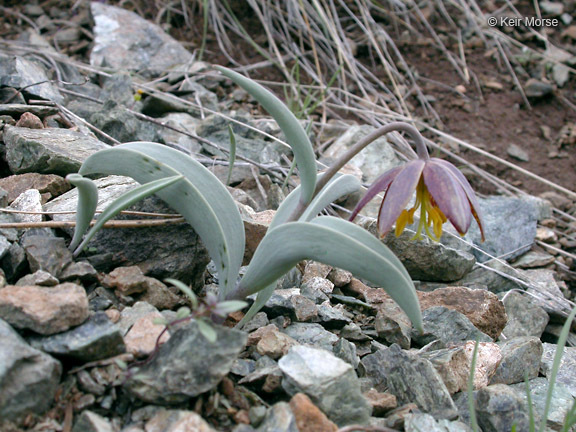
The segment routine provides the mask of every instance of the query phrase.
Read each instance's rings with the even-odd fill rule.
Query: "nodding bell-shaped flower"
[[[436,158],[430,158],[423,144],[418,150],[418,159],[409,162],[403,166],[393,168],[375,180],[352,213],[350,220],[354,219],[360,210],[378,193],[385,191],[378,215],[378,231],[383,238],[396,222],[395,233],[398,237],[404,230],[406,226],[414,222],[414,213],[419,210],[419,222],[414,239],[420,238],[423,229],[433,240],[438,241],[442,234],[442,225],[449,220],[460,235],[464,235],[468,231],[473,216],[477,222],[484,242],[484,230],[476,196],[468,181],[458,169],[449,162]],[[416,199],[412,208],[406,209],[413,195],[416,190]]]

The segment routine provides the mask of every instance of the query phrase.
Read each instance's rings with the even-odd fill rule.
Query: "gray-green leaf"
[[[243,88],[260,103],[263,107],[276,121],[286,137],[287,142],[292,148],[298,169],[303,191],[301,198],[304,203],[308,203],[312,198],[315,188],[317,171],[316,168],[316,161],[312,145],[304,129],[298,120],[290,110],[274,95],[269,91],[252,80],[229,69],[220,66],[216,66],[217,70]]]
[[[76,215],[76,223],[73,238],[69,246],[69,250],[74,250],[80,243],[84,234],[88,229],[97,209],[98,199],[98,191],[97,187],[93,181],[78,174],[69,174],[66,178],[70,183],[77,187],[78,191],[78,201]]]
[[[254,293],[269,286],[301,260],[311,259],[350,271],[356,275],[382,287],[404,311],[418,330],[422,330],[422,317],[414,286],[405,269],[396,256],[383,244],[363,229],[349,222],[334,217],[319,217],[310,222],[292,222],[281,225],[268,233],[258,247],[244,277],[240,283],[240,289],[250,293]]]

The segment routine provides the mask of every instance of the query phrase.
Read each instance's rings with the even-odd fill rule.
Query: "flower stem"
[[[382,136],[395,131],[405,132],[411,137],[415,144],[418,158],[425,160],[429,160],[429,154],[421,134],[414,126],[404,122],[392,122],[377,129],[363,138],[352,147],[324,172],[321,178],[317,181],[315,190],[312,199],[320,192],[339,170],[361,151],[374,141]],[[297,207],[287,220],[286,222],[298,220],[307,207],[307,203],[300,202]]]

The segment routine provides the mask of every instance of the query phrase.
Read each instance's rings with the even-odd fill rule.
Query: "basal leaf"
[[[108,221],[125,209],[137,202],[185,178],[179,174],[178,176],[168,177],[153,181],[137,187],[123,194],[113,202],[101,213],[93,227],[89,230],[84,239],[75,251],[74,255],[79,254],[87,244],[102,227]]]
[[[264,238],[257,249],[239,287],[239,292],[251,294],[269,286],[301,260],[311,259],[350,271],[359,277],[366,279],[383,288],[404,311],[418,330],[422,330],[422,317],[414,286],[402,264],[387,247],[361,228],[349,222],[331,217],[319,217],[310,222],[290,222],[277,227],[269,232]]]
[[[335,201],[345,196],[358,190],[361,186],[360,181],[352,175],[347,174],[345,175],[337,175],[320,191],[309,205],[307,209],[299,219],[301,221],[309,221],[318,215],[322,210]],[[270,225],[269,230],[284,223],[290,216],[297,206],[300,192],[300,185],[289,194],[279,207]]]
[[[249,321],[253,318],[256,313],[258,313],[270,298],[272,295],[276,287],[276,281],[258,292],[255,300],[240,322],[238,323],[238,327],[241,328]]]
[[[290,110],[274,95],[269,91],[252,80],[227,68],[217,66],[216,69],[240,86],[258,101],[263,107],[276,121],[286,137],[287,142],[292,148],[298,169],[302,187],[302,193],[301,198],[304,203],[308,203],[312,198],[314,192],[316,181],[316,161],[312,145],[305,131],[298,120]]]
[[[76,223],[73,238],[69,246],[70,250],[74,250],[80,243],[84,234],[88,229],[97,209],[98,199],[98,191],[97,187],[93,181],[78,174],[69,174],[66,178],[70,183],[77,187],[78,191],[78,201],[76,215]]]
[[[182,175],[186,178],[167,190],[160,191],[156,194],[187,220],[199,235],[215,263],[220,275],[221,297],[225,295],[234,286],[244,253],[244,227],[238,210],[232,198],[222,183],[209,171],[195,160],[180,152],[156,143],[141,142],[123,144],[109,149],[102,150],[87,158],[80,170],[80,174],[113,174],[130,176],[140,183],[146,183],[161,178]]]

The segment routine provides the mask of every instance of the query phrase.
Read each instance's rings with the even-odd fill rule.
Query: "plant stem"
[[[427,161],[430,157],[422,136],[416,128],[408,123],[400,122],[393,122],[377,129],[363,138],[353,146],[332,165],[325,171],[321,178],[317,181],[315,190],[312,199],[317,195],[336,174],[339,170],[361,151],[374,141],[382,136],[395,131],[401,131],[407,133],[411,137],[415,144],[418,158]],[[297,221],[306,209],[309,203],[299,202],[297,207],[285,222]]]

